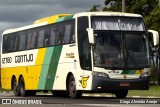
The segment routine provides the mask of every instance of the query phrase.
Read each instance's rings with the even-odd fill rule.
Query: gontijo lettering
[[[32,62],[33,60],[33,54],[28,54],[30,55],[24,54],[26,55],[19,55],[15,56],[15,63],[28,62]]]

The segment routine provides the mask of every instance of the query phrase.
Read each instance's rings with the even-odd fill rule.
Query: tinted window
[[[15,37],[14,41],[15,39],[14,44],[13,51],[18,51],[19,43],[19,39],[20,41],[19,35],[15,34],[14,39]]]
[[[26,40],[27,40],[26,49],[30,49],[31,45],[30,47],[31,44],[32,32],[28,32]]]
[[[50,47],[52,45],[61,45],[75,42],[74,32],[75,28],[75,21],[73,20],[69,20],[71,21],[61,22],[50,26],[50,30],[51,34],[50,35],[49,43]]]
[[[43,30],[39,30],[38,33],[38,47],[43,47],[44,45],[44,37],[45,29],[41,29]]]
[[[8,37],[9,39],[8,35],[4,35],[6,36],[3,36],[3,53],[4,53],[8,52],[9,44],[8,45],[9,41]]]
[[[19,33],[18,34],[20,39],[19,44],[19,50],[25,50],[26,43],[24,42],[26,42],[25,38],[26,40],[26,36],[25,32],[21,32]]]
[[[33,32],[31,38],[31,40],[30,49],[37,48],[37,32]]]
[[[89,46],[88,34],[86,28],[90,27],[88,25],[88,17],[81,17],[79,18],[78,19],[78,30],[77,28],[78,32],[78,44],[79,54],[80,64],[81,68],[87,70],[87,69],[91,69],[91,54]]]
[[[49,44],[51,46],[56,44],[56,40],[57,32],[57,28],[54,26],[50,26],[50,33],[51,31],[50,35]]]
[[[40,48],[45,47],[57,45],[62,45],[75,42],[74,32],[75,26],[75,20],[71,20],[63,22],[55,23],[51,25],[39,27],[40,28],[31,29],[24,31],[11,34],[4,35],[3,38],[3,53],[12,52],[20,51],[25,50]]]

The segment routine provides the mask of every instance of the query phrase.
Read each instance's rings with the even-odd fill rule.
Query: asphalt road
[[[49,106],[56,107],[152,107],[159,107],[160,105],[160,99],[152,98],[130,98],[128,97],[124,99],[117,99],[114,97],[99,97],[87,96],[83,96],[83,97],[79,99],[75,99],[59,97],[54,97],[51,95],[40,95],[28,97],[16,97],[12,94],[11,93],[5,94],[1,93],[0,96],[0,103],[2,104],[1,107],[15,107],[19,106],[19,107],[23,104],[26,104],[22,106],[24,107],[40,107],[44,106],[49,107]],[[6,104],[9,103],[13,105]]]

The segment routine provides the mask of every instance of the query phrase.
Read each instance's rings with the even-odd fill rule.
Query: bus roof
[[[48,17],[36,20],[34,23],[35,24],[39,23],[46,22],[49,24],[56,22],[56,20],[62,17],[71,16],[71,14],[59,14],[55,15]]]
[[[18,28],[5,30],[3,33],[4,34],[2,35],[7,34],[20,31],[33,28],[43,26],[48,24],[55,23],[60,21],[64,21],[65,19],[69,19],[82,16],[119,16],[134,17],[142,17],[141,15],[137,14],[130,13],[114,12],[80,12],[82,13],[78,13],[74,15],[70,14],[59,14],[44,18],[36,20],[32,25],[22,27]],[[66,18],[69,17],[71,18]],[[73,17],[70,17],[71,16]]]
[[[139,14],[130,13],[116,12],[110,12],[106,11],[108,12],[84,12],[75,14],[78,16],[76,17],[85,16],[120,16],[133,17],[143,17]]]

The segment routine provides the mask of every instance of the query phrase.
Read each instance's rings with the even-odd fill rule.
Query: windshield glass
[[[133,68],[137,69],[138,68],[147,67],[149,64],[149,59],[147,51],[147,46],[146,41],[147,39],[144,33],[128,33],[122,32],[124,33],[119,33],[113,32],[96,30],[95,33],[95,37],[94,56],[94,66],[100,67],[111,68],[116,68],[116,69],[120,68],[124,69],[125,67],[126,69],[130,68],[134,69]]]
[[[95,30],[113,30],[128,31],[144,31],[146,30],[144,24],[143,19],[138,17],[122,17],[124,16],[120,17],[116,16],[117,17],[109,16],[106,17],[102,16],[95,16],[93,17],[92,18],[92,28]]]

